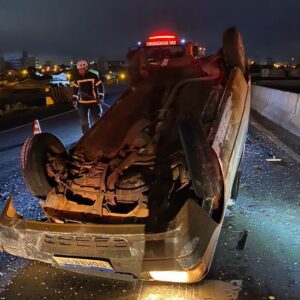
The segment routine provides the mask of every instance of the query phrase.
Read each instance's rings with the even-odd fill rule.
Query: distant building
[[[300,65],[297,65],[296,67],[289,72],[289,76],[292,77],[300,77]]]
[[[50,67],[54,65],[52,61],[50,60],[45,60],[44,66],[50,66]]]
[[[271,57],[267,57],[265,60],[265,64],[268,65],[273,65],[274,63],[274,59]]]
[[[109,67],[124,67],[125,65],[125,61],[123,60],[113,60],[111,61],[107,61]]]
[[[121,70],[123,70],[126,66],[126,65],[125,61],[121,60],[115,60],[113,61],[106,61],[107,66],[108,64],[108,69],[109,71],[118,72]]]
[[[6,63],[3,57],[0,57],[0,73],[4,73],[6,70]]]
[[[70,69],[76,69],[77,62],[79,61],[78,58],[72,58],[70,61]]]
[[[38,59],[35,57],[22,57],[22,67],[25,69],[29,67],[33,67],[37,68],[38,64]]]
[[[37,57],[32,56],[28,56],[28,55],[27,51],[22,51],[22,57],[15,57],[17,56],[10,57],[8,58],[8,62],[12,69],[17,70],[25,69],[29,67],[37,67],[38,65],[38,61]]]
[[[108,62],[105,61],[101,59],[98,59],[97,63],[97,67],[98,71],[100,71],[102,73],[108,72],[109,68]]]
[[[17,70],[23,69],[22,68],[22,61],[20,57],[18,57],[12,56],[14,57],[10,57],[8,58],[8,62],[12,69]]]

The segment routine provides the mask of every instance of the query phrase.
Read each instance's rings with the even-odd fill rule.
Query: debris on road
[[[266,159],[266,161],[271,162],[280,162],[283,160],[279,158],[276,158],[274,155],[272,158]]]
[[[260,170],[262,169],[262,167],[258,165],[253,165],[253,168]]]
[[[5,192],[0,191],[0,197],[5,199],[9,196],[9,192],[3,191]]]
[[[228,207],[236,205],[236,201],[234,199],[230,198],[228,201],[227,206]]]
[[[236,216],[234,212],[233,213],[230,209],[226,209],[224,217],[227,218],[233,217]]]
[[[242,282],[242,280],[231,280],[230,283],[231,285],[237,288],[239,288],[239,290],[241,290],[243,285]]]

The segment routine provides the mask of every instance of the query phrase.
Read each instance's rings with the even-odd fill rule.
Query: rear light
[[[201,261],[197,266],[192,269],[185,271],[150,271],[149,273],[152,278],[153,279],[159,281],[177,282],[182,283],[189,283],[196,282],[202,279],[204,276],[206,272],[207,268],[204,262]]]
[[[152,36],[149,36],[148,40],[175,40],[178,38],[174,35],[156,35]]]
[[[149,272],[151,276],[154,280],[161,281],[180,282],[185,283],[183,282],[188,282],[188,276],[187,272],[181,271],[152,271],[154,272]]]

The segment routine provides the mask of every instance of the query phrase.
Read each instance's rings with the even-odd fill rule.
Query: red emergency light
[[[156,35],[151,35],[149,36],[147,41],[146,42],[146,46],[160,46],[171,45],[175,45],[178,43],[179,39],[176,35],[172,34],[158,34]]]
[[[153,36],[149,36],[149,38],[147,39],[152,40],[162,40],[160,39],[168,40],[172,39],[173,40],[178,38],[174,35],[155,35]]]

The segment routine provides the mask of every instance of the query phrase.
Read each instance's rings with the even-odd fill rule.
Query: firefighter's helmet
[[[87,68],[88,66],[88,62],[84,60],[81,60],[77,62],[77,69]]]

